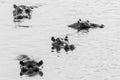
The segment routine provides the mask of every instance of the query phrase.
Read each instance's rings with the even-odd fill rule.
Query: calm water
[[[120,23],[119,24],[120,19],[120,4],[119,6],[120,2],[119,0],[98,0],[100,1],[94,0],[40,0],[15,0],[17,1],[11,0],[0,0],[0,66],[0,80],[41,80],[95,80],[120,80],[120,27],[119,29]],[[67,54],[63,52],[59,54],[55,53],[51,53],[51,42],[50,40],[51,36],[61,36],[66,34],[71,33],[71,34],[75,32],[75,30],[68,28],[67,25],[68,25],[75,22],[80,18],[84,20],[89,20],[94,23],[102,24],[106,25],[104,29],[91,29],[89,33],[87,34],[82,34],[82,33],[71,35],[70,38],[71,43],[78,44],[80,45],[78,46],[77,46],[76,50]],[[23,76],[24,77],[20,78],[19,73],[20,71],[18,62],[15,57],[19,55],[20,54],[26,54],[34,57],[35,58],[43,59],[44,61],[44,67],[43,71],[44,73],[44,77],[40,77],[38,76],[31,78]],[[13,4],[40,5],[38,4],[44,5],[40,7],[33,10],[33,13],[31,21],[27,21],[23,24],[32,26],[33,27],[25,28],[18,28],[20,27],[15,28],[13,21],[12,13],[13,9]],[[61,57],[57,57],[58,54]]]

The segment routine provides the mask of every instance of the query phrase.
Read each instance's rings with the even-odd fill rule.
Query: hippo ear
[[[65,39],[68,39],[68,36],[66,34]]]
[[[15,4],[12,6],[15,8],[17,8],[17,5]]]
[[[20,61],[20,65],[22,65],[22,66],[26,64],[22,61]]]
[[[79,21],[82,21],[80,18]]]
[[[89,23],[91,21],[87,20],[85,21]]]
[[[65,36],[65,39],[63,40],[68,41],[68,36]]]
[[[51,39],[54,43],[55,41],[55,39],[52,35]]]
[[[38,62],[38,66],[40,66],[44,63],[43,62],[42,60]]]

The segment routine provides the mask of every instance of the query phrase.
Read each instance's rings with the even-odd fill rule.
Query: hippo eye
[[[20,65],[24,66],[26,64],[22,61],[18,62],[20,63]]]
[[[27,72],[27,69],[23,68],[22,67],[22,72]]]
[[[22,13],[24,11],[22,9],[18,9],[18,13]]]
[[[39,69],[37,68],[34,69],[35,72],[39,72]]]
[[[30,13],[30,9],[26,9],[25,11],[26,13]]]

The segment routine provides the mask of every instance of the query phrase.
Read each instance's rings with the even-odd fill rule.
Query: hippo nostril
[[[28,18],[28,16],[23,16],[26,18]]]
[[[23,17],[22,16],[18,16],[17,19],[23,19]]]

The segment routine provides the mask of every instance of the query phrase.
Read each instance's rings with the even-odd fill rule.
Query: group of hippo
[[[34,8],[38,8],[40,6],[32,6],[18,5],[14,4],[13,7],[14,8],[13,13],[13,17],[14,17],[13,21],[16,22],[24,22],[25,18],[26,19],[30,20],[32,17],[32,13]],[[84,21],[80,19],[78,21],[70,25],[67,26],[74,29],[76,29],[79,33],[79,31],[84,30],[89,31],[90,28],[104,28],[104,25],[103,24],[99,25],[99,24],[92,23],[88,20]]]
[[[20,55],[18,61],[19,59],[20,69],[21,69],[20,76],[24,75],[28,75],[29,77],[34,76],[38,74],[41,76],[43,76],[42,68],[39,68],[43,65],[43,61],[42,60],[38,62],[34,60],[33,60],[27,56],[25,55]],[[32,15],[33,9],[39,7],[37,6],[32,6],[18,5],[14,4],[13,7],[14,8],[13,13],[13,20],[16,24],[16,22],[19,23],[24,22],[25,18],[26,19],[30,20],[32,17]],[[51,50],[52,52],[57,51],[55,52],[60,53],[61,50],[65,50],[63,51],[67,52],[75,50],[76,46],[75,48],[75,45],[70,43],[68,37],[68,36],[63,37],[65,38],[57,37],[52,36],[51,39],[52,42],[51,47],[52,45]],[[69,28],[72,28],[78,31],[78,32],[82,31],[86,31],[89,32],[89,29],[94,28],[104,28],[104,25],[103,24],[99,25],[99,24],[92,23],[88,20],[84,21],[80,19],[78,21],[72,24],[68,25]]]
[[[57,53],[58,52],[59,53],[61,49],[64,49],[67,53],[69,51],[73,51],[75,49],[75,45],[73,44],[70,45],[68,38],[68,36],[65,36],[65,38],[57,37],[56,39],[53,37],[51,37],[52,43],[53,41],[52,46],[51,48],[53,53],[55,49]],[[89,32],[89,29],[94,28],[104,28],[104,26],[102,23],[101,25],[93,23],[89,23],[91,22],[87,20],[85,21],[84,21],[80,19],[78,21],[70,25],[67,26],[69,27],[77,30],[78,32],[83,31]]]

